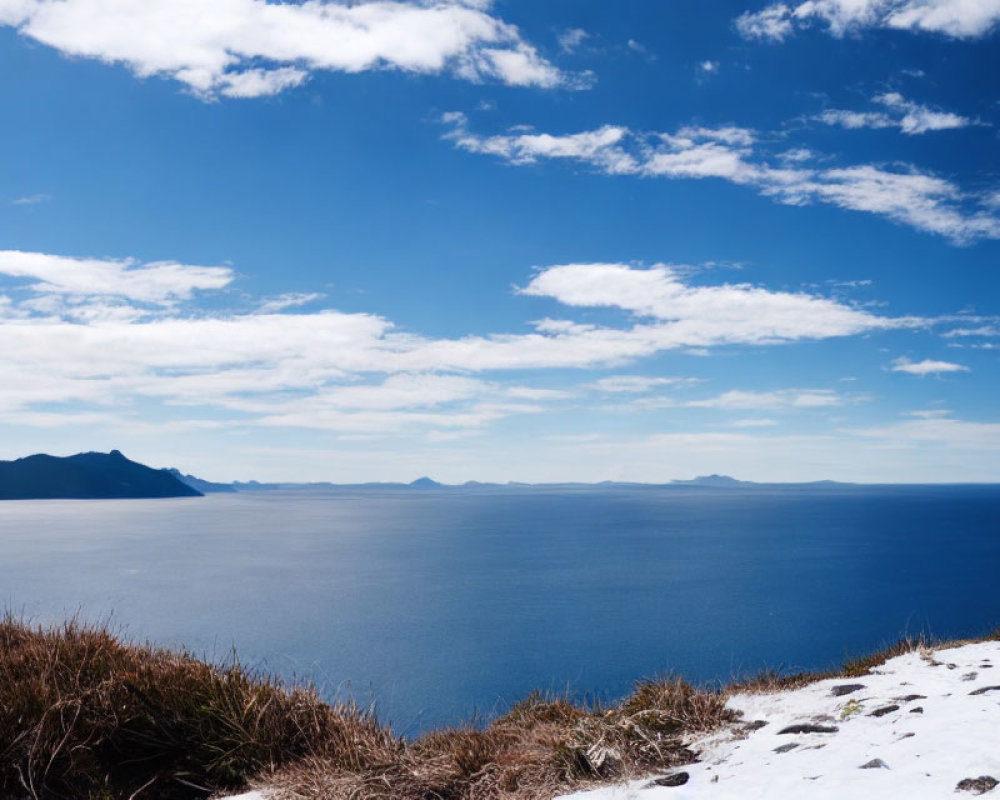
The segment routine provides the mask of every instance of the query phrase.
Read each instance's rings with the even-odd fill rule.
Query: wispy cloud
[[[847,432],[859,437],[884,440],[900,446],[911,446],[924,443],[930,443],[952,448],[968,448],[979,451],[1000,449],[1000,423],[988,423],[955,419],[946,415],[917,418],[890,425],[848,429]]]
[[[292,308],[300,307],[321,299],[325,296],[321,293],[303,293],[293,292],[291,293],[285,293],[276,297],[270,298],[261,303],[258,308],[258,313],[268,314],[275,313]]]
[[[885,317],[820,295],[775,291],[749,284],[690,285],[682,269],[611,264],[560,265],[538,269],[518,295],[558,303],[563,310],[600,307],[618,310],[621,320],[601,326],[568,319],[541,319],[530,333],[473,333],[455,338],[434,338],[397,329],[389,320],[374,314],[298,310],[306,295],[271,301],[273,309],[242,312],[206,307],[198,294],[228,289],[235,275],[229,267],[201,267],[168,262],[141,263],[133,259],[99,260],[16,252],[0,253],[0,275],[7,276],[6,294],[0,296],[0,327],[5,345],[0,356],[0,412],[6,420],[30,424],[55,404],[80,403],[70,416],[155,402],[201,420],[210,409],[219,424],[310,427],[353,432],[475,429],[508,416],[538,413],[575,395],[523,377],[553,368],[609,368],[671,350],[784,344],[921,325],[921,320]],[[777,396],[732,394],[703,404],[707,407],[758,408],[821,406],[834,403],[827,393],[798,390]],[[641,392],[671,385],[688,386],[690,379],[622,374],[601,379],[593,387],[602,392]]]
[[[782,41],[797,30],[821,23],[833,35],[838,37],[865,29],[880,28],[937,33],[959,38],[976,38],[990,33],[1000,20],[1000,2],[996,0],[806,0],[798,3],[773,3],[756,12],[746,11],[735,20],[736,28],[745,38]]]
[[[915,363],[905,357],[894,360],[890,370],[919,376],[970,371],[966,366],[949,362],[927,359]]]
[[[767,148],[761,144],[753,130],[735,126],[682,128],[673,133],[633,131],[626,127],[609,125],[590,131],[558,135],[533,132],[516,132],[484,137],[471,131],[465,115],[453,112],[443,116],[452,129],[444,136],[462,150],[499,157],[512,164],[525,165],[547,160],[562,160],[585,164],[605,175],[672,179],[718,179],[756,189],[760,194],[789,205],[820,203],[873,214],[963,243],[1000,238],[1000,218],[979,193],[965,193],[955,183],[911,167],[888,168],[872,164],[833,167],[822,164],[815,153],[799,151],[792,162],[773,165]],[[782,163],[781,153],[772,157]]]
[[[523,38],[516,27],[491,14],[492,0],[442,0],[432,3],[409,0],[357,2],[318,0],[302,3],[276,3],[263,0],[229,0],[224,3],[195,0],[148,0],[123,4],[117,0],[0,0],[0,24],[15,27],[23,35],[70,55],[124,65],[140,77],[158,75],[173,78],[201,96],[257,97],[272,95],[301,84],[316,71],[358,72],[380,68],[427,74],[447,73],[469,81],[496,80],[509,85],[550,87],[578,85],[579,81],[556,68]]]
[[[844,404],[845,399],[833,391],[821,390],[788,389],[766,392],[732,390],[715,397],[686,403],[689,407],[712,408],[727,410],[805,409],[810,408],[828,408]]]
[[[777,426],[778,422],[770,418],[746,418],[733,421],[729,423],[730,427],[741,428],[764,428]]]
[[[946,332],[942,334],[943,338],[955,338],[978,337],[988,338],[991,337],[1000,337],[1000,327],[993,325],[984,325],[973,328],[957,328]]]
[[[962,128],[974,124],[972,120],[954,113],[941,111],[907,100],[898,93],[886,93],[874,96],[873,101],[885,107],[888,111],[866,111],[862,112],[838,109],[827,109],[814,118],[828,125],[836,125],[848,129],[871,128],[897,128],[907,135],[915,135],[929,132]]]
[[[113,260],[67,257],[40,253],[16,251],[0,251],[0,275],[35,280],[30,289],[40,294],[57,294],[84,297],[112,297],[161,305],[191,297],[193,291],[221,289],[233,280],[232,270],[226,267],[210,267],[186,265],[170,261],[142,263],[135,259]]]
[[[19,197],[11,201],[12,205],[19,206],[34,206],[46,202],[51,199],[50,195],[40,193],[36,194]]]
[[[621,309],[657,321],[635,327],[662,346],[683,347],[703,347],[729,343],[769,343],[855,334],[871,329],[911,325],[912,321],[887,319],[825,297],[800,293],[777,292],[747,284],[726,284],[711,286],[693,286],[686,283],[677,269],[664,264],[643,270],[620,264],[595,263],[551,266],[540,271],[520,292],[525,295],[551,298],[570,307],[608,307]]]
[[[572,53],[591,36],[588,32],[579,28],[572,28],[561,33],[558,37],[558,42],[562,51],[566,53]]]
[[[698,383],[699,379],[668,377],[656,377],[636,375],[613,375],[601,379],[591,384],[586,387],[597,391],[609,393],[624,393],[635,394],[644,393],[667,386],[688,386]]]
[[[662,395],[636,398],[624,404],[609,407],[614,410],[625,411],[667,409],[709,409],[727,412],[764,411],[779,412],[794,412],[817,409],[826,409],[863,401],[865,398],[858,396],[846,396],[830,390],[791,388],[765,391],[742,390],[736,389],[703,398],[682,400],[675,397]],[[729,423],[728,427],[762,427],[776,424],[773,420],[745,419]]]

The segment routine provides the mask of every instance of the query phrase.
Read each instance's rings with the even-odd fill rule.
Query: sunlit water
[[[313,678],[330,698],[349,691],[364,704],[374,697],[380,715],[402,734],[497,713],[534,689],[614,698],[639,677],[670,671],[699,681],[724,679],[763,667],[818,668],[920,629],[947,637],[980,634],[1000,621],[1000,486],[794,490],[631,489],[462,491],[275,492],[145,501],[29,501],[0,503],[0,603],[41,622],[79,613],[90,619],[110,619],[133,636],[223,659],[234,645],[243,661],[278,673]]]

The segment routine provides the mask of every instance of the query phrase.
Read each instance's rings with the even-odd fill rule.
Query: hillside
[[[63,457],[39,454],[12,461],[0,462],[0,500],[25,499],[84,499],[193,497],[203,494],[184,483],[165,470],[154,469],[127,459],[120,451],[114,450],[108,454],[92,452]]]

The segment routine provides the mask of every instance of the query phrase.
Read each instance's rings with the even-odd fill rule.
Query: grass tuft
[[[858,677],[868,674],[870,670],[883,665],[892,658],[929,647],[931,642],[921,633],[918,637],[907,636],[892,644],[870,654],[850,659],[846,661],[840,674],[845,677]]]

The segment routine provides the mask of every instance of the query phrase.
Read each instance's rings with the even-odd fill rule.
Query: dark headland
[[[180,480],[168,470],[155,469],[129,460],[120,451],[114,450],[108,454],[92,452],[63,457],[39,454],[11,461],[0,461],[0,500],[25,499],[103,499],[191,497],[203,496],[201,492]]]

